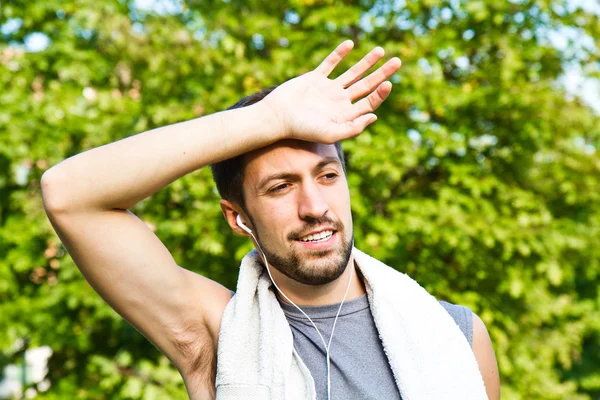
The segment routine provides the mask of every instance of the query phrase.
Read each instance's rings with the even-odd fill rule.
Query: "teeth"
[[[333,232],[328,230],[329,231],[325,231],[315,234],[311,234],[301,238],[299,239],[302,241],[308,242],[309,241],[320,241],[325,240],[332,236]]]

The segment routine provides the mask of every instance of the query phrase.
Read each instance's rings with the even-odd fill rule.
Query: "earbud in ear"
[[[252,234],[252,230],[245,225],[242,221],[239,213],[236,218],[237,225],[242,229],[249,234]]]

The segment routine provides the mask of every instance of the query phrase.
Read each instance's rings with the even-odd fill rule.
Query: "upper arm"
[[[489,334],[484,323],[477,315],[473,313],[473,344],[472,348],[476,358],[485,384],[487,395],[490,400],[500,400],[500,384],[498,367],[495,355]]]
[[[51,221],[73,259],[87,280],[106,302],[159,348],[182,371],[203,362],[197,357],[206,357],[207,346],[214,349],[222,312],[231,296],[230,291],[215,282],[179,267],[163,244],[144,222],[127,210],[108,210],[66,213],[48,213]]]

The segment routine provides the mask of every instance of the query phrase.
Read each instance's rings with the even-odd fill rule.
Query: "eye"
[[[336,173],[328,173],[324,175],[321,177],[328,181],[330,181],[335,180],[338,176],[338,174]]]
[[[284,184],[277,185],[270,189],[269,190],[268,192],[271,193],[278,193],[283,191],[289,187],[291,185],[287,183],[282,183]]]

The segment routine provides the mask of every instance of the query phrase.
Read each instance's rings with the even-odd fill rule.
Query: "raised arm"
[[[93,287],[110,305],[165,353],[185,376],[208,365],[216,343],[221,314],[230,298],[229,291],[217,283],[178,267],[168,251],[150,229],[127,209],[183,175],[202,167],[270,144],[284,138],[329,142],[333,142],[355,136],[376,119],[372,113],[390,93],[391,84],[384,81],[400,67],[399,59],[392,59],[369,76],[361,80],[361,76],[383,56],[383,49],[375,49],[353,68],[335,80],[327,78],[335,66],[352,49],[352,43],[348,41],[341,44],[316,70],[284,83],[256,105],[215,114],[142,133],[80,154],[63,161],[46,172],[42,178],[43,200],[49,218],[78,267]]]

